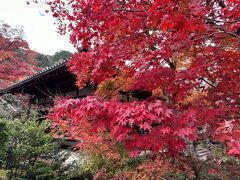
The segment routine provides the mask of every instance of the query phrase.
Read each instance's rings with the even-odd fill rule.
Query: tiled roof
[[[26,83],[36,79],[44,75],[54,71],[64,66],[66,66],[66,64],[68,60],[64,60],[62,61],[61,61],[53,65],[54,66],[47,67],[33,75],[30,76],[22,80],[15,83],[9,87],[5,89],[1,90],[0,89],[0,94],[8,93],[10,90],[20,86]]]

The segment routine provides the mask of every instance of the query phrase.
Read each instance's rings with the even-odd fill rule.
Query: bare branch
[[[202,80],[212,87],[216,88],[216,86],[212,84],[203,78],[202,77],[198,79]]]

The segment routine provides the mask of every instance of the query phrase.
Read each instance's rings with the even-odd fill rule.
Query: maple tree
[[[77,85],[81,88],[89,83],[98,85],[96,93],[84,99],[63,99],[56,102],[52,116],[55,126],[61,131],[63,136],[84,141],[79,145],[83,148],[89,145],[100,145],[107,142],[113,143],[120,142],[130,151],[129,157],[134,157],[144,151],[149,151],[159,157],[164,157],[167,153],[168,157],[180,157],[184,155],[194,155],[196,146],[206,139],[225,146],[229,155],[240,158],[240,82],[240,18],[240,0],[234,0],[179,0],[115,0],[111,1],[93,0],[73,0],[69,1],[59,0],[48,0],[47,2],[61,34],[70,33],[70,40],[78,50],[85,49],[89,51],[75,53],[68,64],[69,70],[77,76]],[[191,158],[188,162],[193,164],[197,158]],[[194,164],[196,178],[200,179]],[[121,96],[128,96],[123,103]],[[191,145],[195,148],[191,151]]]
[[[36,65],[35,58],[35,52],[30,49],[27,42],[23,39],[23,29],[13,28],[9,25],[3,22],[1,22],[0,27],[0,78],[1,82],[0,85],[0,89],[5,88],[14,82],[18,80],[33,74],[38,70],[40,69],[35,66]]]

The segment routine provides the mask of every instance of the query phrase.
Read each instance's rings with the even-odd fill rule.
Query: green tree
[[[57,52],[53,55],[46,55],[39,53],[36,55],[37,66],[40,67],[44,68],[47,67],[51,66],[56,63],[60,61],[61,60],[65,60],[69,59],[72,55],[72,53],[68,51],[64,50],[59,51],[61,52]]]
[[[56,52],[53,56],[53,61],[54,63],[60,60],[65,60],[69,59],[72,55],[72,53],[68,51],[64,50],[59,51],[61,52]]]
[[[36,55],[37,66],[40,67],[44,68],[45,67],[51,66],[51,63],[48,56],[43,54],[40,54],[40,53]]]
[[[7,145],[8,138],[7,131],[6,123],[2,121],[0,121],[0,145],[1,143],[0,148],[0,168],[1,168],[3,164],[6,157]]]
[[[7,128],[6,132],[8,137],[7,142],[5,141],[6,147],[3,149],[1,155],[2,163],[7,171],[10,179],[20,178],[31,179],[69,179],[70,165],[71,168],[76,167],[72,164],[67,165],[63,162],[69,157],[69,153],[61,151],[60,147],[60,143],[55,141],[51,134],[45,133],[46,129],[50,126],[49,122],[45,121],[40,123],[37,120],[38,118],[36,113],[31,113],[31,116],[22,116],[18,119],[14,120],[0,120],[0,127]],[[2,139],[1,143],[6,138],[0,138]],[[1,132],[0,136],[4,137]]]

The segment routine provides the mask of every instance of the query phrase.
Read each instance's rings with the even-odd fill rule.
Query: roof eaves
[[[10,90],[20,86],[26,83],[36,79],[40,77],[41,77],[41,76],[54,71],[64,66],[66,66],[66,64],[68,60],[63,60],[65,61],[62,61],[53,65],[54,66],[47,67],[37,73],[26,78],[16,83],[15,83],[11,86],[5,89],[1,90],[0,89],[0,94],[4,94],[9,92]]]

